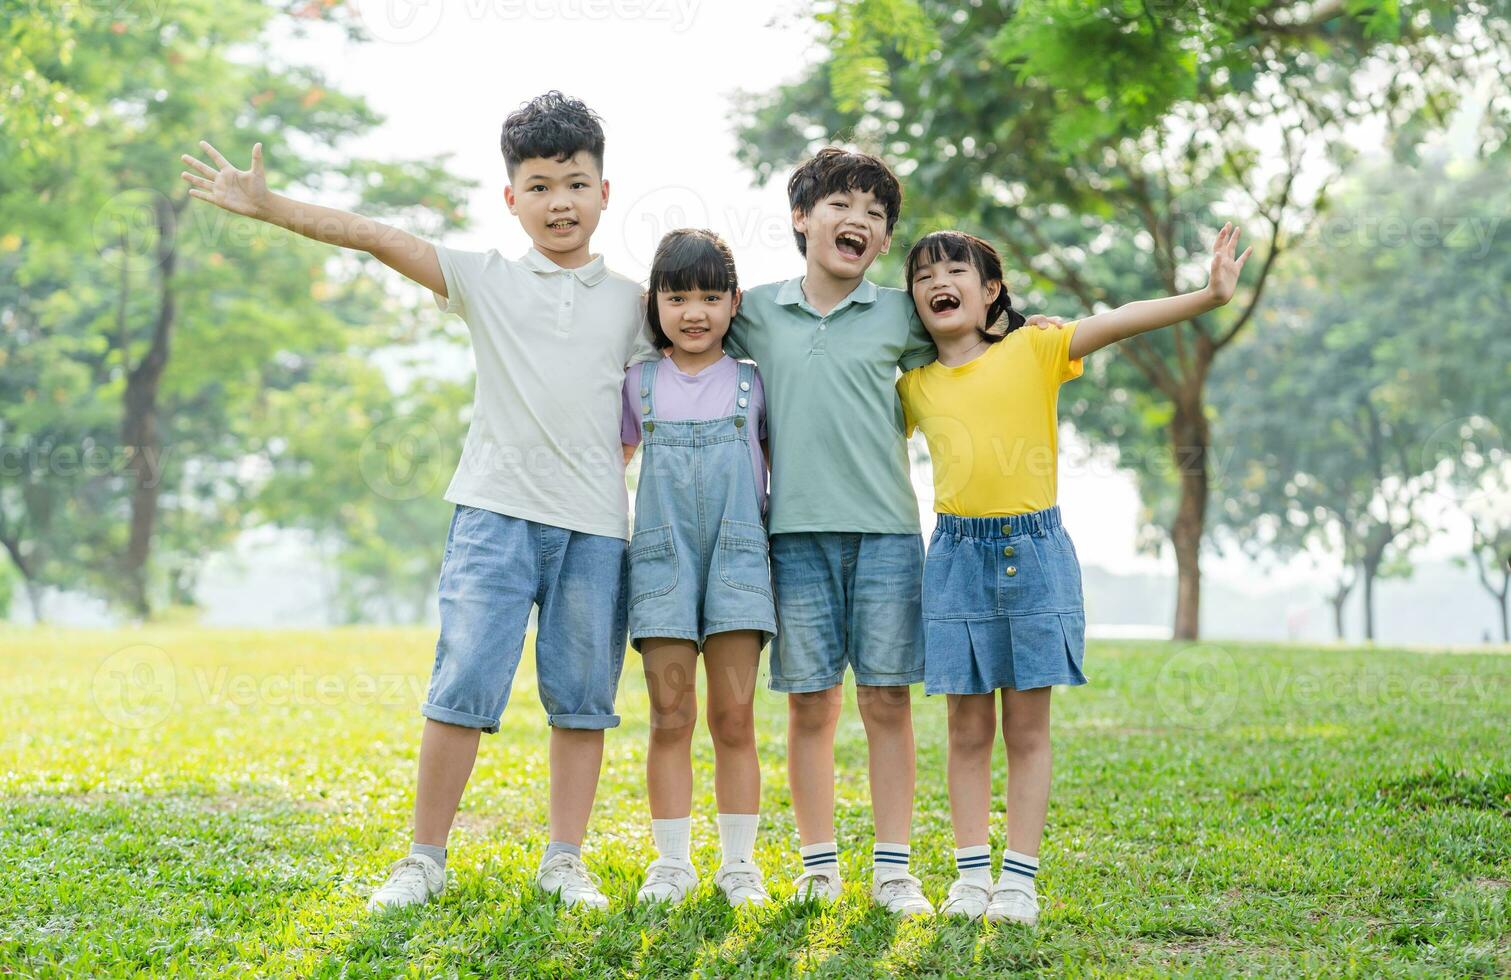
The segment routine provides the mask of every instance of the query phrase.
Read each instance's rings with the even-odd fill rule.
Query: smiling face
[[[878,256],[889,251],[891,241],[886,207],[873,193],[862,190],[845,190],[829,194],[818,200],[810,212],[793,211],[793,228],[806,239],[806,256],[811,268],[816,266],[836,279],[854,279],[862,276]]]
[[[723,339],[739,306],[740,295],[737,290],[688,289],[684,290],[657,290],[656,297],[659,327],[675,349],[685,354],[694,355],[722,348]]]
[[[937,339],[951,338],[973,333],[985,327],[989,308],[1001,292],[1001,282],[983,283],[979,272],[968,260],[943,259],[917,267],[910,286],[917,311],[929,334]]]
[[[522,161],[516,169],[511,183],[505,190],[506,203],[539,250],[559,265],[570,268],[583,264],[590,258],[589,241],[608,202],[610,184],[601,177],[596,160],[588,151],[580,151],[565,159],[529,158]]]

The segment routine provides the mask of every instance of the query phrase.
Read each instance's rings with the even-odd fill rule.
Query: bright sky
[[[801,261],[792,243],[782,177],[765,188],[752,188],[752,178],[735,160],[729,96],[737,89],[761,91],[794,77],[817,56],[813,31],[796,0],[760,4],[684,0],[354,0],[376,40],[361,45],[332,34],[290,45],[289,60],[320,65],[338,87],[363,95],[388,122],[353,150],[378,157],[451,153],[454,170],[481,183],[469,206],[473,228],[449,244],[520,254],[530,243],[503,205],[505,173],[497,142],[502,119],[522,101],[554,87],[584,100],[604,118],[607,141],[605,175],[611,183],[611,200],[593,243],[613,269],[643,280],[655,244],[666,230],[682,226],[711,227],[731,242],[744,283],[755,284],[802,273]],[[1130,479],[1102,465],[1069,470],[1061,463],[1061,505],[1083,561],[1117,571],[1173,571],[1173,560],[1137,555],[1134,545],[1139,502]],[[1204,563],[1208,573],[1253,588],[1294,584],[1307,568],[1257,575],[1252,564],[1213,555]],[[927,472],[915,473],[927,530],[932,495]]]

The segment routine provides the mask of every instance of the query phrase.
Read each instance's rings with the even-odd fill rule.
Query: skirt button
[[[1017,570],[1016,566],[1009,565],[1005,570],[1006,576],[1012,577],[1017,574]]]

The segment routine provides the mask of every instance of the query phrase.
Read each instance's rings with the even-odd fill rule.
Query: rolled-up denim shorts
[[[512,687],[532,607],[539,606],[535,650],[538,693],[552,727],[605,730],[620,723],[613,707],[626,647],[626,542],[621,538],[578,532],[459,504],[451,521],[440,577],[440,635],[423,715],[434,720],[496,733]]]
[[[985,694],[1000,689],[1024,690],[1055,685],[1084,685],[1085,618],[1080,567],[1072,541],[1062,525],[1058,506],[1008,517],[963,517],[941,513],[928,547],[923,580],[923,611],[925,638],[925,691],[929,694]]]
[[[853,671],[857,684],[871,686],[904,686],[924,680],[920,603],[923,548],[920,535],[847,532],[792,532],[769,536],[779,631],[772,644],[770,688],[777,691],[800,693],[826,690],[842,683],[847,663]]]

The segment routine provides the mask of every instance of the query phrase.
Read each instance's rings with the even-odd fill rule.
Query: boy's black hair
[[[905,265],[904,287],[911,295],[913,280],[920,266],[941,262],[970,262],[978,272],[984,286],[996,281],[1000,287],[997,297],[987,308],[985,328],[977,331],[986,341],[994,343],[1025,324],[1025,315],[1012,307],[1010,296],[1003,278],[1003,265],[999,254],[991,244],[980,238],[960,231],[944,230],[928,234],[914,244],[907,254]],[[1001,332],[989,330],[1005,315],[1005,328]]]
[[[899,217],[902,200],[902,187],[892,171],[880,158],[831,146],[825,148],[798,167],[789,180],[788,191],[790,209],[808,216],[820,200],[833,193],[856,190],[872,193],[887,210],[886,230],[890,235]],[[806,256],[806,236],[794,229],[794,235],[800,254]]]
[[[657,301],[657,292],[737,292],[738,282],[733,256],[729,246],[714,232],[704,229],[678,229],[667,233],[660,242],[654,256],[647,291],[647,315],[656,348],[665,350],[674,345],[661,326]]]
[[[581,101],[552,90],[529,101],[507,117],[502,127],[501,148],[511,181],[518,167],[525,159],[540,158],[564,161],[583,150],[592,155],[602,175],[605,140],[600,118]]]

